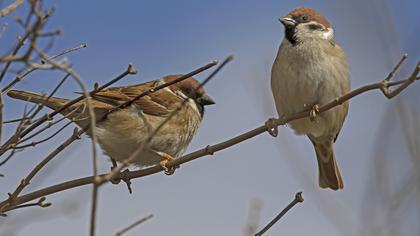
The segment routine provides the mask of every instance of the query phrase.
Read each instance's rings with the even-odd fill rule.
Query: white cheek
[[[323,38],[326,39],[332,39],[333,37],[333,35],[334,33],[332,28],[327,28],[327,31],[322,34]]]

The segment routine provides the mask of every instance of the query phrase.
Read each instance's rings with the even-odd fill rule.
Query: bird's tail
[[[314,146],[317,158],[319,173],[319,186],[322,188],[330,188],[336,190],[343,189],[343,182],[336,160],[333,149],[333,141],[325,142],[318,142],[312,139],[311,140]]]
[[[11,90],[6,94],[9,96],[13,98],[30,102],[44,105],[54,110],[61,108],[62,106],[68,102],[68,100],[66,99],[53,97],[47,98],[49,97],[34,93],[18,90]]]

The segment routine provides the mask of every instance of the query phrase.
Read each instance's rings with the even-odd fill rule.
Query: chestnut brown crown
[[[288,16],[293,19],[297,22],[302,23],[313,21],[317,22],[323,25],[327,28],[331,28],[331,25],[329,21],[322,15],[317,11],[313,9],[309,8],[300,7],[295,9],[288,13]]]
[[[215,104],[214,100],[207,95],[204,88],[199,81],[192,77],[189,77],[189,78],[174,84],[168,87],[173,91],[180,91],[186,96],[194,100],[199,104],[203,106]],[[164,83],[165,82],[169,82],[175,80],[183,75],[168,75],[163,78]]]

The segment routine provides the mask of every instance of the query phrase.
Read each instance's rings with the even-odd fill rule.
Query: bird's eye
[[[184,90],[186,94],[190,94],[191,93],[191,89],[189,88],[187,88]]]
[[[308,16],[304,14],[302,15],[301,15],[300,19],[302,20],[300,21],[307,22],[308,20]]]

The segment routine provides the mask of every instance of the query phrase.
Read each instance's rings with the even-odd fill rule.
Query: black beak
[[[284,26],[284,27],[288,28],[292,28],[296,26],[297,22],[293,19],[289,17],[285,16],[287,17],[280,17],[279,20]]]
[[[214,100],[207,95],[205,95],[201,96],[202,97],[196,99],[199,104],[203,106],[210,105],[211,105],[215,104]]]

